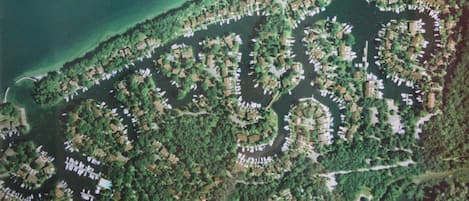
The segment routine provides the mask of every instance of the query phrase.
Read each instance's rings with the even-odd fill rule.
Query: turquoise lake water
[[[0,85],[1,97],[6,87],[10,86],[18,76],[40,74],[59,67],[64,63],[82,55],[110,36],[123,32],[135,24],[158,15],[165,11],[178,7],[183,4],[186,0],[81,0],[50,0],[46,1],[30,0],[6,0],[0,2]]]

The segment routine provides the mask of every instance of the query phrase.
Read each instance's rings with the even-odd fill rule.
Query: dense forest
[[[457,64],[453,67],[448,75],[446,84],[444,90],[444,103],[441,108],[443,115],[438,115],[425,125],[422,136],[423,154],[423,162],[430,173],[422,179],[428,180],[426,187],[428,196],[436,197],[436,200],[463,200],[469,198],[469,127],[468,123],[469,115],[469,71],[467,70],[469,65],[469,30],[466,26],[466,30],[463,37],[463,42],[458,58],[460,59]]]
[[[423,136],[423,144],[425,148],[427,166],[433,169],[441,169],[441,170],[465,167],[469,166],[469,152],[468,139],[469,126],[467,122],[469,118],[469,71],[467,70],[469,65],[469,30],[465,35],[465,39],[466,43],[460,56],[461,61],[456,66],[450,74],[444,90],[444,103],[442,107],[442,111],[443,115],[436,116],[432,121],[425,125]]]

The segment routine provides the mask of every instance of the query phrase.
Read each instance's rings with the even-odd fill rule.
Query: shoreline
[[[150,10],[146,11],[149,14],[138,16],[134,16],[134,19],[127,19],[111,22],[102,26],[107,27],[107,30],[96,31],[84,40],[84,42],[73,44],[71,48],[63,48],[64,55],[60,56],[53,56],[39,60],[29,67],[30,70],[27,70],[21,73],[13,79],[15,83],[19,80],[27,78],[24,77],[34,77],[46,74],[49,72],[61,69],[65,63],[70,62],[78,58],[82,58],[89,52],[95,49],[103,42],[116,35],[119,35],[124,33],[135,26],[147,20],[155,18],[181,6],[189,0],[179,0],[167,4],[165,8],[160,9],[160,7],[156,6]],[[123,21],[128,21],[124,23],[120,23]]]
[[[44,77],[47,76],[47,73],[43,73],[45,74],[38,74],[31,76],[25,76],[15,80],[15,85],[16,85],[23,81],[27,80],[35,82],[38,81]]]
[[[2,103],[7,103],[7,99],[10,88],[11,87],[7,87],[7,88],[4,94]]]

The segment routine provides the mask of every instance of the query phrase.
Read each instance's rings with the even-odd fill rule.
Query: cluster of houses
[[[241,134],[237,134],[237,142],[238,140],[237,147],[240,149],[241,153],[248,153],[246,152],[252,153],[262,151],[266,148],[272,146],[275,139],[277,135],[273,133],[271,133],[269,137],[270,137],[269,141],[260,143],[258,143],[261,139],[260,135],[256,135],[258,134],[248,136],[248,135],[239,133]]]
[[[372,2],[376,2],[378,7],[380,11],[383,11],[399,13],[403,12],[407,10],[416,10],[420,12],[421,13],[427,11],[428,11],[430,15],[434,18],[440,14],[439,10],[451,5],[447,5],[444,1],[424,0],[418,0],[414,1],[410,4],[409,2],[402,0],[365,0],[369,3]]]
[[[305,29],[305,38],[302,39],[307,49],[306,53],[309,57],[309,62],[313,64],[315,73],[316,72],[320,75],[311,85],[315,82],[319,83],[322,87],[328,89],[335,86],[334,80],[339,79],[336,71],[338,68],[337,64],[329,62],[328,59],[332,57],[338,57],[345,61],[351,62],[357,55],[352,51],[351,47],[346,45],[344,41],[338,46],[329,42],[333,39],[337,39],[340,41],[344,40],[344,35],[350,34],[352,27],[346,24],[341,24],[337,22],[335,16],[334,18],[319,22],[314,27]],[[332,24],[338,24],[340,28],[337,34],[334,35],[325,29],[324,25],[329,23]],[[343,92],[345,100],[348,101],[352,99],[352,95],[348,93],[346,89],[342,86],[336,86],[337,90]],[[329,40],[322,38],[323,35],[327,35]],[[343,110],[345,106],[341,106]]]
[[[378,51],[378,55],[375,62],[377,66],[388,72],[386,77],[391,78],[391,80],[399,85],[403,83],[408,87],[415,88],[414,84],[428,77],[426,70],[418,59],[423,57],[423,50],[427,45],[428,41],[425,41],[422,34],[424,33],[423,24],[422,20],[398,21],[392,20],[381,29],[378,33],[380,38],[375,39],[381,43],[381,45],[377,47]],[[395,52],[402,52],[406,54],[407,58],[399,58]],[[399,46],[395,47],[396,40],[398,40]]]
[[[83,103],[82,107],[89,107],[95,117],[101,117],[108,118],[110,123],[109,124],[108,130],[103,131],[101,132],[106,132],[114,137],[115,142],[103,142],[106,143],[119,143],[125,145],[125,151],[129,150],[133,147],[127,135],[128,131],[128,126],[123,123],[124,119],[117,114],[117,108],[109,109],[104,101],[100,103],[92,101],[87,101],[89,102]],[[86,135],[82,133],[77,133],[77,125],[70,125],[67,127],[67,131],[72,135],[68,136],[67,134],[68,139],[64,143],[66,150],[70,152],[76,152],[80,151],[82,147],[88,144],[87,142],[94,143],[95,138],[91,135]],[[97,149],[95,149],[91,155],[95,156],[99,158],[106,158],[109,160],[126,160],[121,154],[116,156],[110,155],[100,148]],[[69,112],[62,115],[67,115],[78,121],[80,118],[79,114],[73,111]],[[86,157],[88,153],[81,153]],[[100,164],[100,161],[95,162]]]
[[[42,185],[44,181],[51,177],[55,174],[55,168],[52,162],[56,159],[48,155],[48,153],[42,150],[42,146],[38,146],[34,151],[39,154],[37,158],[31,159],[33,161],[30,163],[19,164],[19,169],[14,170],[8,174],[13,175],[13,183],[20,182],[20,187],[24,189],[28,189],[29,190],[38,188]],[[17,154],[13,148],[10,147],[5,150],[3,157],[11,156],[15,156]],[[1,158],[2,161],[6,161],[6,158]]]
[[[111,123],[110,126],[111,132],[116,135],[116,140],[117,138],[120,142],[124,141],[126,145],[130,145],[131,143],[129,139],[128,138],[128,125],[123,124],[124,120],[117,112],[117,108],[108,109],[105,102],[101,102],[101,104],[96,104],[95,106],[99,109],[103,111],[104,115],[112,120],[117,120],[117,123]]]
[[[229,24],[238,20],[246,16],[250,16],[257,15],[266,16],[285,8],[288,6],[288,11],[287,15],[292,16],[298,15],[299,19],[294,19],[294,24],[295,28],[306,16],[313,16],[318,13],[325,10],[325,7],[317,7],[317,0],[296,0],[287,4],[279,6],[281,3],[270,0],[241,0],[236,3],[220,3],[214,4],[206,8],[204,8],[200,14],[193,16],[189,16],[187,20],[183,24],[183,28],[185,32],[184,36],[189,37],[193,36],[194,32],[201,29],[207,29],[208,25],[217,23],[221,26],[224,24]],[[323,1],[326,5],[330,3],[330,1]]]
[[[268,137],[272,137],[272,132],[270,132],[271,130],[267,131],[265,131],[261,134],[245,134],[243,133],[237,134],[237,139],[239,146],[243,151],[250,152],[254,152],[263,150],[265,144],[270,144],[270,140],[269,142],[258,145],[255,144],[264,139],[262,138]],[[244,144],[245,144],[256,145],[254,146],[244,146]]]
[[[306,152],[311,158],[316,159],[320,155],[313,151],[313,144],[317,143],[325,145],[330,144],[332,139],[331,130],[332,119],[327,107],[321,104],[312,98],[308,99],[302,99],[299,106],[295,106],[292,110],[284,119],[289,122],[290,127],[290,135],[285,137],[285,141],[282,145],[281,150],[283,154],[280,156],[276,154],[264,156],[247,156],[251,153],[262,151],[267,147],[273,145],[273,140],[267,143],[251,146],[242,146],[237,158],[237,162],[234,169],[242,172],[250,168],[249,175],[255,177],[265,175],[276,178],[281,176],[281,173],[288,172],[291,167],[294,156],[298,156],[298,152]],[[316,139],[312,136],[307,136],[314,130],[320,131]]]
[[[108,80],[114,77],[125,69],[130,68],[130,66],[135,66],[134,60],[135,54],[133,53],[140,53],[145,56],[136,57],[136,60],[141,61],[145,58],[150,58],[156,48],[160,47],[162,44],[160,39],[156,39],[145,36],[142,36],[139,40],[134,47],[127,46],[121,49],[116,50],[109,58],[109,63],[118,58],[122,58],[126,63],[121,67],[111,71],[104,69],[107,67],[100,64],[93,65],[87,68],[83,74],[87,78],[83,80],[88,80],[94,83],[94,85],[99,85],[101,81]],[[80,81],[75,80],[71,78],[67,79],[60,84],[60,89],[65,92],[64,94],[64,98],[67,102],[74,99],[80,92],[83,93],[88,91],[88,87],[84,86],[84,83],[80,83]],[[63,72],[57,71],[61,74]]]
[[[168,98],[163,97],[167,92],[158,87],[150,90],[151,94],[147,94],[151,97],[155,97],[153,103],[158,112],[162,112],[166,109],[171,109],[172,107],[168,102]],[[146,82],[151,78],[152,74],[149,68],[145,69],[140,69],[134,74],[130,76],[130,82],[140,84]],[[121,110],[123,107],[123,114],[131,118],[131,122],[135,125],[137,121],[137,117],[143,116],[144,112],[142,111],[134,111],[130,112],[129,109],[121,105]],[[131,96],[132,92],[131,92],[127,82],[123,80],[116,85],[116,91],[121,92],[126,96]],[[111,93],[115,92],[112,89]]]
[[[253,167],[260,168],[265,167],[274,162],[278,156],[277,154],[270,155],[266,156],[248,156],[254,153],[258,153],[263,151],[267,148],[272,146],[274,142],[278,135],[278,125],[277,116],[272,114],[267,115],[263,115],[266,119],[261,120],[266,121],[267,127],[265,127],[261,130],[255,130],[255,133],[241,133],[237,134],[237,145],[239,152],[238,151],[237,163],[246,167]],[[251,118],[251,120],[255,120],[258,124],[257,119],[256,119]]]
[[[256,103],[253,102],[246,106],[243,101],[238,108],[235,108],[234,112],[231,116],[230,114],[230,119],[240,127],[243,128],[247,128],[247,126],[255,123],[259,122],[259,120],[263,119],[260,108],[260,106]],[[259,140],[254,140],[254,138],[249,138],[248,140],[248,137],[243,135],[238,136],[238,141],[245,142],[253,142]],[[238,101],[240,101],[240,98],[238,98]]]
[[[71,81],[61,83],[61,90],[69,92],[64,95],[64,99],[67,103],[68,102],[72,100],[81,93],[84,93],[89,90],[88,87],[84,86],[80,86],[79,82],[73,80],[69,80]],[[97,70],[93,69],[86,73],[85,74],[92,77],[96,74],[100,74],[102,77],[98,79],[93,79],[93,81],[95,85],[99,85],[101,81],[108,80],[114,77],[119,73],[123,71],[125,69],[122,69],[114,70],[108,73],[104,72],[104,70],[101,65],[95,68]],[[125,68],[129,68],[128,64]]]
[[[244,128],[248,125],[256,123],[258,125],[256,129],[246,129],[245,132],[237,134],[237,142],[242,145],[239,147],[244,147],[246,151],[254,152],[254,150],[262,150],[265,146],[271,145],[278,132],[278,119],[277,114],[271,109],[264,111],[253,110],[249,110],[239,109],[236,114],[231,116],[230,118],[233,122],[238,124],[240,127]],[[262,147],[262,149],[259,148]]]
[[[337,104],[341,112],[340,119],[342,123],[337,133],[342,139],[350,139],[358,131],[358,121],[362,108],[357,105],[361,94],[357,94],[359,86],[355,86],[353,82],[347,85],[340,85],[338,81],[348,79],[352,79],[358,81],[364,80],[365,72],[366,71],[364,67],[368,66],[365,55],[362,59],[363,64],[355,64],[356,70],[351,77],[340,77],[338,73],[338,69],[344,69],[343,63],[338,63],[330,62],[330,59],[336,60],[337,57],[340,61],[345,61],[346,65],[353,65],[352,60],[356,59],[356,54],[352,51],[350,42],[347,41],[346,35],[351,34],[352,26],[342,23],[337,22],[335,17],[318,22],[312,27],[306,29],[303,41],[307,49],[306,53],[314,67],[314,71],[319,75],[310,85],[319,85],[320,91],[320,95],[328,98]],[[371,82],[365,82],[365,87],[369,88],[364,92],[371,96],[375,96],[374,91],[375,84],[372,80]],[[337,29],[327,29],[324,27],[332,27],[333,23]],[[367,54],[367,49],[366,47],[363,54]],[[351,120],[347,125],[343,122]],[[337,44],[330,42],[335,40]],[[346,109],[350,113],[345,113]],[[378,88],[380,83],[378,82]]]
[[[290,89],[294,88],[304,78],[304,72],[301,63],[291,61],[296,56],[292,52],[291,48],[294,42],[292,36],[285,34],[281,35],[279,39],[269,37],[270,32],[261,30],[259,34],[261,37],[251,40],[260,47],[264,47],[269,43],[278,42],[278,46],[274,47],[285,47],[286,48],[276,49],[273,47],[265,48],[260,48],[250,53],[250,56],[254,59],[250,61],[251,68],[257,75],[255,87],[261,86],[264,90],[263,94],[273,94],[283,89],[282,87]],[[283,76],[288,72],[289,76]],[[279,26],[288,26],[283,24]]]
[[[304,153],[308,157],[316,162],[319,155],[315,150],[314,147],[328,145],[332,143],[332,117],[327,107],[311,97],[312,98],[303,98],[299,100],[299,105],[293,106],[287,116],[285,116],[285,121],[287,121],[289,126],[290,134],[285,140],[285,142],[281,148],[282,152],[295,152]],[[317,136],[311,136],[316,130],[318,134]]]
[[[170,78],[172,77],[176,77],[180,80],[177,81],[173,79],[170,83],[178,88],[185,87],[184,84],[186,79],[189,79],[195,82],[199,81],[198,75],[193,73],[194,69],[193,68],[196,60],[195,59],[193,51],[193,48],[184,44],[173,44],[171,48],[170,52],[162,55],[156,60],[153,61],[156,66],[157,70],[163,72],[164,75]]]
[[[288,168],[283,169],[281,170],[275,171],[275,167],[283,162],[275,162],[278,161],[284,161],[288,164],[292,164],[291,163],[290,159],[283,159],[273,159],[279,156],[275,155],[273,156],[259,157],[248,157],[242,153],[245,152],[253,152],[262,151],[268,144],[262,144],[258,146],[248,147],[242,147],[242,152],[238,154],[238,161],[237,166],[242,166],[245,168],[251,168],[252,175],[257,176],[264,174],[268,174],[274,172],[288,171]],[[329,121],[324,121],[320,124],[327,127],[321,130],[327,134],[321,134],[319,140],[326,144],[331,143],[332,137],[331,132],[332,122],[332,118],[329,112],[327,112]],[[337,51],[337,55],[340,55],[345,60],[351,61],[355,58],[355,54],[351,51],[351,47],[347,48],[343,47]],[[282,152],[292,152],[290,146],[292,142],[292,137],[296,139],[295,135],[290,137],[286,137],[286,141],[282,147]],[[277,73],[278,75],[287,71],[280,69],[269,70],[269,72],[275,75]],[[238,135],[239,141],[249,141],[248,137],[244,135]],[[341,108],[344,109],[345,108],[344,101],[340,102],[338,97],[334,97],[334,100],[341,103]],[[351,28],[352,27],[346,27],[345,32],[349,33]],[[253,52],[250,56],[255,56]],[[251,62],[251,64],[256,64],[256,62]],[[288,120],[289,118],[288,116],[284,117]],[[289,130],[288,125],[285,129]],[[308,142],[303,144],[307,146]],[[257,38],[253,40],[256,42]],[[325,109],[328,111],[327,106]],[[322,106],[321,109],[324,109]]]
[[[153,115],[162,114],[173,107],[168,103],[168,98],[163,96],[167,93],[160,88],[158,88],[151,84],[152,80],[151,73],[149,69],[141,69],[127,78],[121,81],[116,84],[117,97],[122,97],[123,99],[118,98],[119,102],[120,101],[124,103],[120,107],[123,111],[123,115],[129,118],[131,123],[136,130],[137,135],[143,131],[154,130],[158,128],[157,124],[153,122],[142,121],[142,117],[146,115]],[[151,104],[149,105],[141,102],[141,98],[135,99],[130,98],[136,94],[140,92],[133,92],[130,85],[135,84],[139,85],[145,85],[146,94],[142,94],[150,98],[149,99]],[[151,110],[157,110],[154,112],[148,113],[149,108],[145,108],[144,105],[151,106]],[[139,87],[139,91],[143,89],[143,87]],[[134,101],[139,101],[136,103],[132,102]]]
[[[403,83],[408,87],[417,89],[418,87],[416,100],[419,102],[425,102],[426,108],[431,110],[435,107],[436,93],[433,89],[437,83],[431,81],[431,74],[428,67],[430,65],[425,61],[420,63],[417,59],[424,53],[421,51],[417,54],[413,53],[415,49],[420,49],[417,47],[425,48],[427,42],[423,40],[421,34],[424,33],[423,24],[421,20],[414,21],[392,21],[385,26],[385,29],[381,30],[379,34],[383,39],[377,39],[385,44],[379,48],[376,65],[390,69],[386,69],[393,72],[387,74],[386,77],[399,85]],[[392,44],[398,37],[401,42],[405,37],[410,37],[409,41],[411,41],[407,50],[400,50],[402,51],[406,51],[410,61],[404,60],[401,58],[395,58],[394,53],[391,52]],[[415,102],[408,95],[402,94],[402,97],[406,104],[411,105]],[[402,66],[409,65],[414,69],[409,69]]]
[[[262,174],[263,175],[268,177],[262,177],[262,179],[271,179],[269,178],[277,179],[281,178],[283,174],[290,171],[293,166],[293,162],[291,161],[295,159],[287,153],[280,157],[275,154],[273,156],[269,156],[257,158],[248,157],[243,159],[236,162],[233,168],[235,172],[242,172],[247,173],[248,179],[246,180],[250,181],[251,179],[258,180],[255,178],[261,178]],[[244,156],[238,156],[239,158]],[[261,180],[256,182],[262,182]]]
[[[317,14],[326,10],[326,8],[317,6],[317,0],[295,0],[289,3],[290,8],[289,12],[290,11],[289,15],[293,16],[298,15],[299,17],[293,21],[293,28],[297,28],[300,23],[308,16],[312,17],[313,16]],[[325,1],[324,1],[326,5],[330,4],[329,0]]]
[[[326,65],[324,58],[331,57],[339,56],[342,60],[349,61],[349,62],[356,58],[356,53],[352,51],[352,47],[348,45],[344,41],[347,35],[351,34],[352,26],[345,23],[341,23],[337,22],[337,18],[335,16],[331,18],[328,17],[325,21],[321,21],[313,27],[308,27],[304,30],[305,36],[302,40],[307,48],[306,54],[309,58],[309,62],[315,65]],[[338,25],[339,29],[337,33],[334,35],[326,29],[326,24],[332,25],[333,24]],[[339,45],[335,45],[329,42],[333,40],[324,40],[323,35],[327,33],[328,39],[335,39],[341,41]]]
[[[155,149],[156,156],[156,160],[166,160],[170,162],[170,165],[177,165],[180,161],[180,159],[175,155],[169,152],[169,151],[161,142],[157,141],[153,141],[152,144]],[[169,166],[164,167],[158,166],[156,162],[147,166],[147,169],[153,173],[157,175],[161,174],[165,169],[169,169],[173,168]]]
[[[239,35],[231,33],[224,36],[204,40],[199,43],[202,45],[202,51],[198,55],[200,62],[202,63],[203,69],[209,76],[215,78],[217,82],[222,82],[224,87],[223,92],[224,96],[239,95],[241,94],[240,75],[241,70],[238,65],[241,60],[242,55],[239,51],[239,47],[242,43],[242,40]],[[206,80],[209,86],[214,84],[210,80]],[[217,47],[218,51],[214,53],[215,46]]]
[[[282,177],[286,173],[290,171],[293,167],[293,161],[299,156],[297,146],[296,148],[297,143],[292,141],[297,140],[294,133],[292,133],[291,138],[286,136],[286,141],[283,146],[287,145],[287,149],[283,150],[281,155],[274,154],[270,156],[255,157],[249,156],[249,157],[243,154],[238,154],[238,159],[233,168],[234,172],[240,172],[247,173],[248,178],[246,179],[247,183],[251,183],[251,182],[259,184],[259,183],[266,182],[271,179],[278,179]]]
[[[53,164],[54,158],[48,155],[48,153],[42,150],[42,146],[34,148],[34,152],[38,153],[38,157],[32,160],[32,162],[28,164],[19,164],[19,169],[13,172],[8,173],[13,176],[10,180],[16,184],[23,189],[27,190],[31,190],[39,188],[44,182],[55,174],[55,168]],[[0,180],[0,200],[23,200],[28,201],[41,199],[46,196],[41,192],[32,192],[28,195],[24,195],[24,192],[19,192],[5,185],[4,180]],[[11,143],[8,148],[4,152],[3,157],[14,156],[16,153],[14,149],[10,147]],[[5,162],[6,158],[2,158],[1,160]]]
[[[122,69],[113,70],[109,72],[105,72],[105,68],[101,65],[97,65],[97,66],[92,67],[83,74],[86,75],[86,76],[88,80],[92,81],[95,85],[99,85],[101,81],[108,80],[114,77],[119,73],[123,71],[124,69],[120,68]],[[65,92],[64,97],[64,101],[68,102],[72,100],[81,93],[84,93],[89,90],[88,87],[84,86],[77,81],[72,79],[64,81],[60,85],[60,89]],[[134,63],[130,62],[130,63],[125,65],[125,68],[129,68],[131,65],[135,65]],[[63,72],[57,71],[61,74]]]
[[[173,154],[168,152],[167,148],[164,147],[160,142],[156,141],[152,143],[156,148],[156,152],[159,152],[162,157],[164,157],[161,159],[166,159],[172,163],[170,164],[177,164],[180,160],[177,156]]]
[[[358,126],[354,123],[350,124],[350,121],[347,127],[344,126],[346,121],[346,117],[345,112],[347,109],[352,115],[352,119],[355,122],[360,118],[360,113],[362,108],[358,106],[357,99],[357,95],[352,93],[346,92],[342,93],[345,89],[345,87],[340,86],[336,89],[344,98],[338,96],[331,91],[327,90],[320,90],[321,94],[320,95],[324,97],[327,97],[335,103],[338,107],[341,113],[340,116],[340,120],[341,124],[336,134],[344,140],[349,139],[357,132]],[[334,118],[331,116],[331,127],[333,127]],[[332,128],[330,132],[333,132]],[[365,86],[367,85],[365,82]]]
[[[452,9],[450,4],[445,3],[441,1],[418,0],[410,4],[406,4],[400,1],[384,2],[383,6],[379,6],[380,10],[392,11],[397,13],[408,10],[417,11],[420,13],[427,13],[433,20],[434,25],[433,34],[436,39],[431,42],[436,43],[436,47],[444,49],[437,51],[437,56],[432,52],[430,61],[424,61],[422,65],[429,73],[427,76],[431,77],[438,74],[433,72],[435,70],[442,67],[444,69],[449,62],[444,62],[450,59],[456,50],[456,44],[455,40],[449,37],[453,32],[454,27],[456,27],[456,21],[447,17],[441,18],[439,16],[448,16]],[[438,85],[438,83],[432,82],[420,83],[424,85],[419,87],[422,93],[418,95],[417,100],[420,102],[424,102],[427,109],[432,110],[435,108],[436,100],[439,90],[434,90],[434,85]],[[406,82],[406,85],[409,85],[408,81],[394,77],[393,80],[397,82]],[[419,25],[418,23],[411,26],[416,26],[416,31]]]
[[[222,26],[224,23],[228,24],[232,21],[236,21],[246,16],[251,16],[255,14],[260,16],[260,14],[265,15],[264,8],[271,4],[271,0],[240,0],[237,4],[233,3],[229,4],[217,3],[203,9],[203,12],[195,16],[189,16],[183,25],[185,32],[184,36],[188,37],[192,36],[195,31],[202,29],[207,29],[207,25],[218,23]]]
[[[310,98],[305,98],[298,100],[300,101],[299,105],[293,107],[289,113],[286,118],[288,121],[291,128],[290,133],[294,132],[297,138],[308,139],[305,144],[316,144],[313,142],[318,142],[322,145],[328,145],[332,143],[332,135],[333,119],[330,112],[328,107],[322,104],[312,97]],[[318,139],[312,139],[312,136],[304,136],[311,133],[313,131],[318,131]]]
[[[155,49],[163,45],[160,39],[155,39],[147,36],[143,34],[136,34],[138,35],[136,41],[137,41],[134,45],[130,44],[127,46],[117,50],[111,57],[109,60],[111,61],[118,57],[120,57],[129,62],[123,65],[127,68],[131,65],[135,65],[133,61],[132,61],[135,57],[137,61],[143,61],[144,58],[151,58],[152,54],[153,54]]]

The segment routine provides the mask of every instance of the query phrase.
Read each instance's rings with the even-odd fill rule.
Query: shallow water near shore
[[[382,23],[386,23],[390,20],[399,18],[414,19],[422,17],[412,12],[408,12],[399,15],[388,12],[381,12],[375,7],[368,4],[363,0],[336,0],[328,7],[326,11],[313,17],[307,17],[294,31],[295,41],[293,50],[296,55],[295,60],[302,63],[307,79],[303,81],[292,91],[292,95],[283,95],[273,106],[279,117],[279,128],[280,132],[273,145],[263,152],[251,154],[257,156],[269,155],[279,150],[284,140],[284,136],[289,134],[282,129],[285,124],[282,117],[287,114],[291,105],[296,103],[299,98],[314,96],[320,102],[330,108],[334,122],[333,130],[337,131],[340,124],[340,112],[336,103],[327,97],[321,97],[318,89],[310,86],[309,83],[314,76],[312,65],[307,63],[308,58],[304,53],[305,49],[301,41],[304,28],[309,26],[318,20],[336,16],[338,21],[353,25],[352,33],[356,36],[356,44],[353,48],[358,57],[355,61],[360,62],[366,39],[369,41],[369,51],[368,60],[370,64],[369,71],[381,78],[385,77],[379,71],[374,63],[373,57],[376,53],[374,40]],[[101,101],[106,101],[112,108],[117,106],[116,100],[108,93],[113,87],[113,83],[138,68],[152,68],[151,59],[147,59],[137,63],[136,67],[125,71],[110,80],[101,82],[100,86],[92,87],[86,94],[81,94],[70,103],[63,102],[52,108],[41,108],[33,102],[30,93],[32,81],[25,81],[18,86],[12,87],[9,99],[26,107],[29,121],[32,127],[30,134],[20,138],[31,139],[40,144],[44,145],[44,150],[56,158],[57,173],[54,179],[65,180],[75,192],[75,196],[79,196],[79,191],[84,188],[93,190],[96,182],[64,170],[64,161],[66,156],[72,156],[78,158],[77,154],[69,154],[64,151],[64,141],[63,126],[60,121],[62,113],[66,111],[72,106],[87,98],[91,98]],[[242,95],[244,99],[261,103],[265,105],[269,102],[270,97],[262,95],[260,90],[253,88],[252,77],[247,75],[249,68],[250,39],[256,36],[255,27],[262,21],[264,17],[254,16],[245,18],[220,28],[219,24],[210,26],[206,30],[196,32],[193,38],[179,38],[173,43],[182,43],[193,46],[196,54],[200,49],[197,43],[206,37],[220,36],[225,33],[232,32],[240,35],[244,43],[240,50],[244,54],[240,64],[241,72],[241,85]],[[170,104],[176,107],[184,105],[186,101],[175,101],[175,89],[170,85],[168,80],[152,70],[158,86],[167,91]],[[384,96],[400,102],[400,92],[411,92],[409,88],[397,85],[385,79],[385,87]],[[168,50],[169,46],[156,49],[153,59]],[[1,83],[11,85],[12,80],[4,81],[4,77],[10,78],[10,74],[1,74],[2,78]],[[13,76],[18,72],[11,69],[2,72],[9,73]],[[42,189],[46,190],[51,187],[47,185]]]
[[[0,57],[0,89],[3,97],[3,91],[21,76],[32,76],[60,68],[64,63],[81,56],[98,45],[102,41],[112,36],[123,32],[137,23],[156,16],[164,12],[182,5],[186,0],[106,0],[99,1],[91,0],[69,0],[37,1],[30,0],[26,1],[3,1],[0,5]]]

